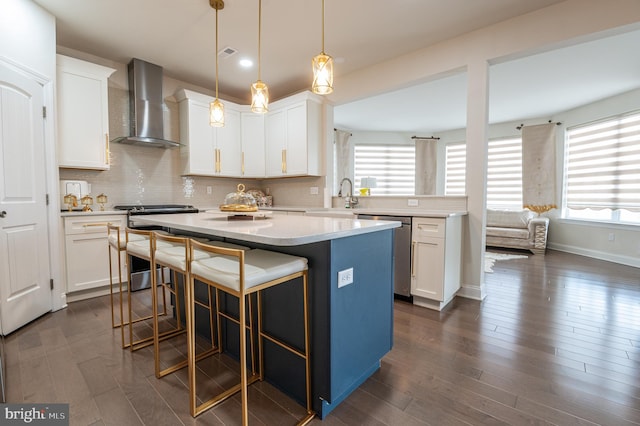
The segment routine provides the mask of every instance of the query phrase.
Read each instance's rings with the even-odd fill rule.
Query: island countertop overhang
[[[395,228],[400,226],[400,222],[364,220],[353,218],[314,217],[304,216],[274,216],[266,219],[246,220],[228,219],[226,215],[207,212],[200,213],[152,215],[136,217],[136,222],[145,225],[154,225],[202,234],[277,246],[291,246],[307,244],[347,237]]]

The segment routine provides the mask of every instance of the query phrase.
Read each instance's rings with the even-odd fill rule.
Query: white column
[[[463,233],[463,262],[462,287],[458,294],[462,296],[481,300],[487,295],[484,286],[484,261],[486,214],[486,192],[488,141],[489,79],[489,66],[486,60],[479,58],[470,62],[467,69],[468,81],[466,144],[466,188],[468,213],[467,226]]]

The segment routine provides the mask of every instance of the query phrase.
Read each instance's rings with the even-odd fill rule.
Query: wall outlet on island
[[[349,268],[338,272],[338,288],[348,285],[353,283],[353,268]]]
[[[407,201],[407,205],[410,207],[417,207],[419,204],[417,199],[408,199]]]

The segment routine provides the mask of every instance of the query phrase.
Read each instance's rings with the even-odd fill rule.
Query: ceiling
[[[215,88],[215,12],[205,0],[33,0],[57,17],[57,45],[125,64],[135,57],[163,66],[166,76],[207,88]],[[563,1],[559,0],[399,0],[392,2],[385,0],[325,0],[325,51],[334,57],[336,78],[468,32]],[[551,114],[554,109],[574,106],[640,86],[640,56],[630,49],[640,42],[640,33],[632,33],[607,43],[603,41],[538,55],[493,66],[491,72],[491,122],[500,122]],[[461,74],[335,107],[335,125],[345,129],[414,132],[447,130],[466,126],[466,77]],[[321,0],[262,0],[261,79],[269,85],[272,101],[311,87],[311,58],[321,51]],[[238,52],[225,58],[219,57],[219,97],[250,103],[249,85],[257,79],[258,0],[226,0],[224,9],[219,12],[219,49],[230,47]],[[244,69],[237,64],[243,58],[253,59],[254,68]],[[386,117],[378,117],[379,105],[384,98]],[[391,119],[388,111],[397,111]]]

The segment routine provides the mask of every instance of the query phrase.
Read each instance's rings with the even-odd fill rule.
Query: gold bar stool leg
[[[312,420],[315,415],[312,409],[308,301],[308,282],[307,259],[295,256],[258,249],[246,251],[210,246],[191,240],[192,253],[195,248],[211,253],[211,257],[191,261],[191,293],[196,279],[225,293],[238,297],[239,302],[240,372],[241,379],[239,384],[197,405],[195,388],[196,380],[195,360],[192,353],[189,357],[190,409],[194,417],[224,400],[239,391],[241,395],[241,416],[243,425],[248,425],[248,385],[264,377],[263,339],[267,339],[303,359],[305,363],[305,387],[307,403],[307,413],[297,424],[306,424]],[[268,288],[300,277],[303,283],[304,349],[300,350],[262,330],[262,291]],[[260,373],[255,374],[255,361],[253,357],[253,335],[252,324],[247,324],[246,309],[248,305],[250,318],[252,314],[251,302],[250,298],[252,293],[257,293],[258,325],[258,341]],[[246,330],[249,329],[252,355],[251,369],[253,374],[248,377]],[[189,348],[193,352],[193,313],[188,320],[189,328]],[[236,321],[218,310],[218,326],[222,317]],[[237,265],[237,274],[231,270],[234,261]],[[194,302],[191,294],[190,305]]]
[[[152,270],[157,270],[157,266],[166,267],[172,271],[173,283],[161,282],[157,283],[162,289],[165,299],[164,304],[166,312],[166,291],[175,299],[176,327],[160,333],[158,307],[158,297],[157,292],[152,293],[153,316],[154,360],[156,378],[160,378],[188,366],[188,357],[164,369],[160,368],[160,342],[185,333],[187,330],[181,325],[181,308],[177,278],[180,273],[184,278],[185,293],[190,279],[190,264],[191,254],[189,238],[177,236],[162,235],[154,232],[152,236],[154,252],[152,264]],[[210,348],[196,356],[196,361],[217,352],[216,342],[212,339]],[[213,316],[209,311],[210,327],[214,331]],[[210,310],[210,303],[200,305]],[[203,256],[203,254],[196,252],[195,257]]]
[[[153,319],[154,315],[153,312],[149,315],[134,319],[133,320],[131,278],[131,258],[136,257],[148,261],[152,266],[154,255],[154,245],[153,234],[155,231],[125,228],[126,242],[127,265],[128,283],[127,287],[128,315],[127,324],[129,341],[124,343],[123,347],[135,351],[154,344],[153,335],[138,340],[134,340],[133,325],[139,322]],[[157,291],[157,271],[150,269],[150,273],[152,305],[154,296]],[[166,314],[166,295],[162,298],[164,303],[163,310]]]
[[[119,226],[107,224],[108,250],[109,271],[110,285],[111,320],[112,328],[122,327],[123,323],[123,319],[122,312],[120,312],[120,317],[118,322],[115,321],[114,304],[114,296],[113,287],[114,283],[113,268],[113,255],[112,251],[115,250],[118,257],[117,261],[118,273],[119,301],[120,310],[122,310],[122,286],[123,282],[122,278],[121,255],[126,249],[125,242]]]

